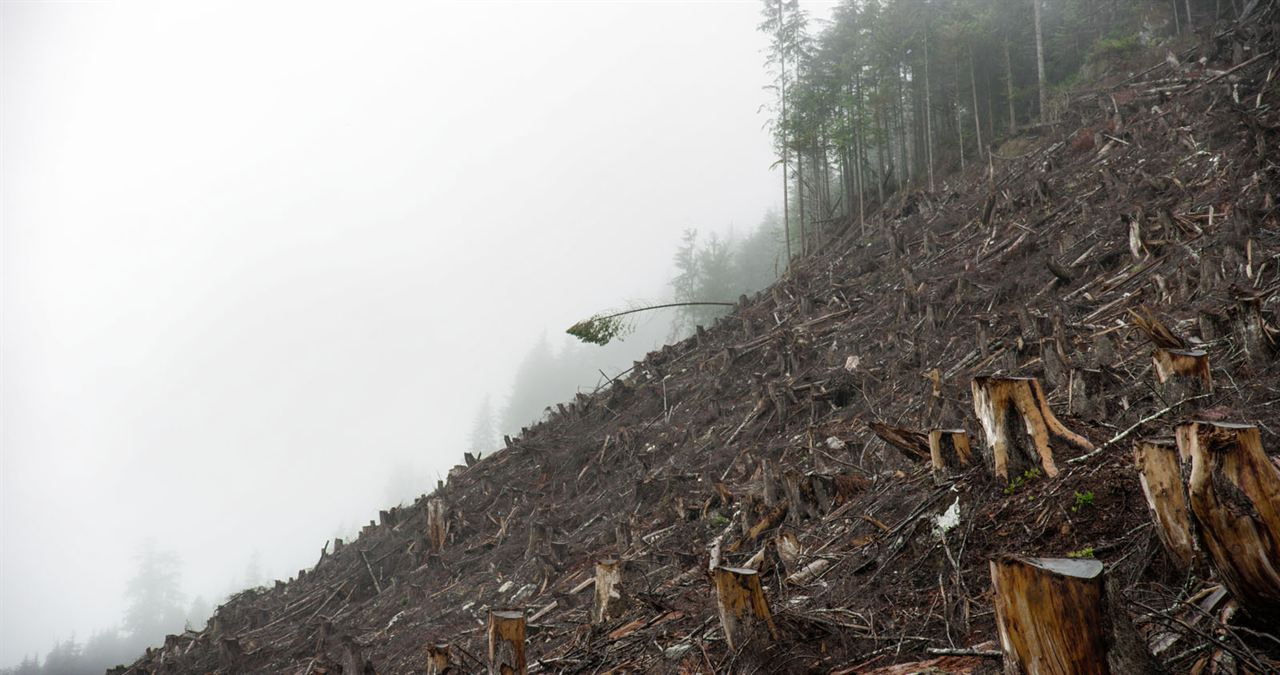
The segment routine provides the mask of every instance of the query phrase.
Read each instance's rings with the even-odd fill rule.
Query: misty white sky
[[[119,621],[133,552],[146,535],[182,556],[188,594],[224,595],[256,549],[268,574],[284,578],[310,565],[336,529],[375,517],[396,466],[434,475],[458,462],[480,397],[505,398],[514,369],[531,343],[594,311],[662,292],[682,229],[746,230],[781,198],[760,106],[767,98],[758,2],[477,2],[471,3],[1,2],[0,143],[3,252],[0,588],[0,665]],[[822,16],[829,2],[805,7]]]

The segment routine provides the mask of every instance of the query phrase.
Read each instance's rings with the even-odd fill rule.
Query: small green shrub
[[[1037,479],[1042,475],[1040,469],[1035,467],[1025,470],[1023,474],[1012,479],[1003,491],[1005,495],[1012,495],[1031,481]]]
[[[1094,501],[1094,493],[1091,491],[1087,491],[1083,492],[1075,491],[1074,496],[1075,502],[1071,509],[1072,512],[1078,512],[1082,509],[1093,505]]]
[[[1068,553],[1066,557],[1076,559],[1084,559],[1086,558],[1091,559],[1095,557],[1095,550],[1091,545],[1078,550]]]

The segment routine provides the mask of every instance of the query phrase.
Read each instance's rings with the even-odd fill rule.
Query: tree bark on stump
[[[1050,409],[1038,381],[1033,378],[991,377],[977,377],[971,384],[975,412],[981,423],[985,434],[987,451],[984,455],[984,460],[995,475],[1005,481],[1033,467],[1040,467],[1048,477],[1055,477],[1058,473],[1053,454],[1052,441],[1073,446],[1085,452],[1093,450],[1094,446],[1088,440],[1066,428],[1054,415]]]
[[[869,424],[872,431],[885,442],[901,451],[908,460],[917,462],[929,459],[930,455],[929,441],[927,435],[921,432],[909,429],[892,426],[877,422]]]
[[[433,552],[438,553],[442,551],[445,546],[448,531],[444,502],[439,497],[428,500],[426,508],[427,520],[427,538]]]
[[[719,566],[712,572],[717,594],[717,609],[729,648],[736,649],[757,637],[763,637],[766,633],[773,640],[778,640],[778,634],[756,570]]]
[[[969,436],[965,429],[934,429],[929,432],[929,443],[933,474],[938,478],[946,478],[960,473],[970,465],[971,455],[971,448]]]
[[[526,618],[523,610],[512,609],[510,610],[493,610],[489,611],[488,630],[488,658],[490,675],[524,675],[527,669],[525,646]]]
[[[1107,404],[1104,388],[1106,374],[1103,370],[1085,369],[1071,369],[1069,377],[1068,400],[1068,413],[1084,419],[1099,420],[1105,419],[1107,415]]]
[[[1151,658],[1121,605],[1109,601],[1102,564],[1096,560],[1003,556],[990,562],[998,631],[1006,673],[1070,675],[1129,675],[1155,672]]]
[[[1197,421],[1178,425],[1177,438],[1180,453],[1190,457],[1192,467],[1189,485],[1190,506],[1198,525],[1202,543],[1210,561],[1235,599],[1252,614],[1270,619],[1280,619],[1280,472],[1264,453],[1257,426],[1230,423]]]
[[[1212,392],[1212,378],[1207,354],[1200,350],[1184,350],[1156,348],[1152,355],[1152,359],[1161,394],[1168,405],[1200,393]]]
[[[1172,561],[1182,571],[1190,570],[1195,561],[1196,549],[1181,462],[1174,439],[1146,439],[1135,444],[1135,463],[1143,492],[1151,512],[1157,533]]]
[[[427,645],[426,668],[427,675],[443,675],[454,672],[452,665],[452,661],[450,648],[447,643],[439,643]]]
[[[595,592],[591,618],[593,624],[601,624],[613,618],[620,616],[623,610],[624,601],[622,589],[621,563],[615,559],[604,559],[595,563]]]

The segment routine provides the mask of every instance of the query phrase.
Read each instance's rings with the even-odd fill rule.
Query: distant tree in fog
[[[135,557],[137,569],[125,588],[128,606],[122,623],[132,641],[159,642],[165,634],[181,630],[185,617],[184,608],[185,600],[179,586],[181,566],[179,558],[174,552],[157,549],[153,541],[147,540]]]
[[[472,427],[469,443],[469,449],[473,451],[488,452],[497,447],[497,436],[494,421],[494,417],[489,397],[486,393],[476,414]]]

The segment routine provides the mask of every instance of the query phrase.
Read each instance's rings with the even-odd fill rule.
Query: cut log
[[[440,553],[445,546],[448,528],[445,505],[441,498],[433,498],[428,500],[426,507],[427,522],[426,529],[427,538],[433,552]]]
[[[1189,570],[1195,561],[1196,550],[1181,463],[1174,439],[1144,439],[1135,445],[1135,463],[1142,489],[1151,512],[1157,533],[1172,561],[1181,571]]]
[[[778,640],[778,633],[764,595],[757,570],[721,566],[714,569],[713,576],[717,594],[717,609],[729,648],[736,649],[754,639],[763,639],[766,635],[773,640]]]
[[[928,436],[921,432],[876,422],[869,425],[872,431],[879,437],[889,444],[898,449],[911,461],[923,461],[928,460],[930,456]]]
[[[488,620],[488,658],[490,675],[523,675],[527,670],[525,647],[526,619],[524,611],[519,609],[507,609],[505,610],[490,610]]]
[[[1123,675],[1155,672],[1154,664],[1120,603],[1109,603],[1102,564],[1095,560],[1003,556],[990,562],[998,632],[1006,673]]]
[[[454,672],[450,648],[448,644],[444,643],[428,644],[426,659],[426,669],[427,675],[443,675]]]
[[[1169,404],[1198,394],[1212,392],[1213,388],[1208,356],[1204,351],[1156,348],[1153,352],[1152,359],[1161,394]]]
[[[1059,474],[1054,459],[1052,444],[1073,446],[1085,453],[1095,448],[1088,440],[1066,428],[1053,414],[1038,381],[1034,378],[978,377],[971,381],[975,412],[981,422],[986,438],[985,462],[994,475],[1006,481],[1034,467],[1041,468],[1048,477]]]
[[[1258,428],[1251,425],[1198,421],[1178,425],[1177,436],[1179,451],[1190,458],[1192,468],[1189,484],[1190,507],[1198,525],[1202,543],[1209,560],[1235,599],[1251,614],[1271,620],[1280,619],[1280,472],[1264,453]]]
[[[620,616],[624,608],[625,601],[623,595],[621,572],[621,565],[617,559],[605,559],[595,563],[595,594],[591,617],[592,624],[602,624],[609,620]]]
[[[960,473],[970,465],[971,455],[971,448],[969,436],[965,429],[934,429],[929,432],[929,445],[933,472],[936,478],[946,478]]]

